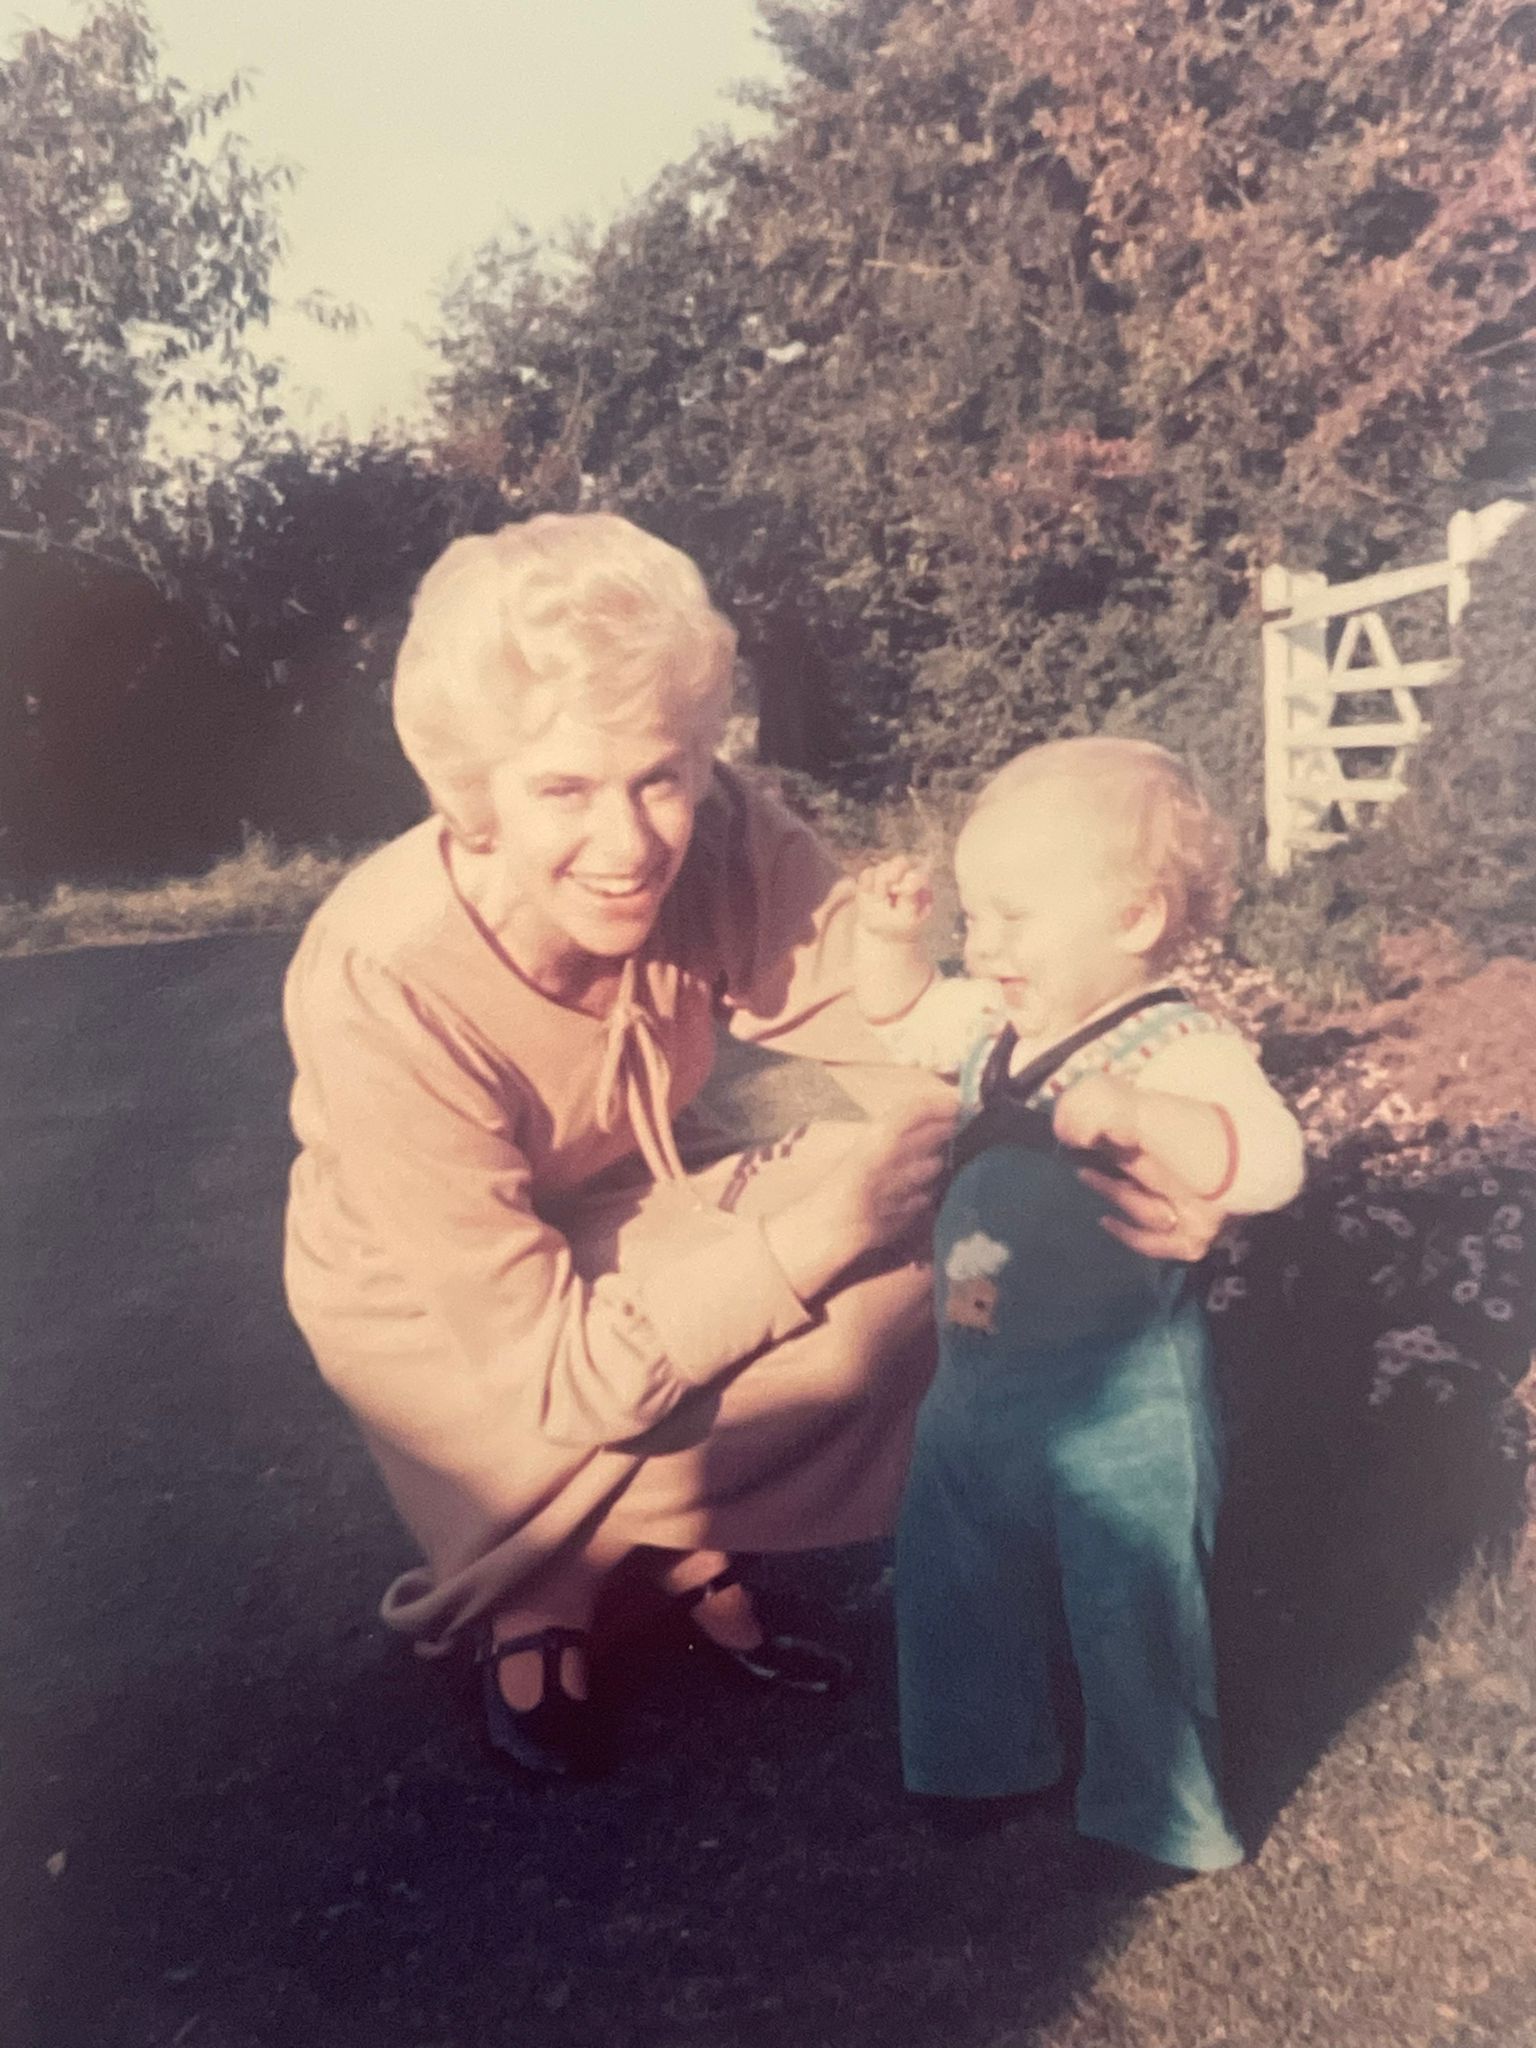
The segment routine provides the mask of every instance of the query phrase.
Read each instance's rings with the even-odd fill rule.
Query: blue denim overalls
[[[921,1408],[897,1538],[896,1581],[903,1772],[912,1791],[976,1798],[1023,1793],[1055,1783],[1066,1765],[1052,1697],[1051,1665],[1065,1649],[1079,1678],[1086,1729],[1075,1811],[1080,1831],[1188,1869],[1225,1868],[1244,1853],[1221,1805],[1207,1574],[1220,1491],[1220,1440],[1205,1321],[1183,1265],[1144,1259],[1101,1230],[1102,1204],[1050,1136],[1049,1103],[1091,1070],[1129,1071],[1175,1036],[1220,1027],[1170,989],[1127,1004],[1009,1080],[1012,1029],[976,1048],[964,1071],[954,1173],[935,1228],[939,1370]]]

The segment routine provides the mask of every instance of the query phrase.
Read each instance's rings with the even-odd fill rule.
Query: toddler
[[[1109,1219],[1079,1171],[1154,1160],[1232,1212],[1281,1207],[1302,1184],[1302,1134],[1245,1044],[1166,980],[1169,964],[1188,943],[1217,929],[1229,903],[1227,835],[1175,757],[1147,743],[1096,737],[1045,744],[1015,759],[984,788],[955,849],[968,977],[934,981],[922,941],[932,899],[924,870],[902,858],[873,868],[859,882],[856,997],[897,1057],[959,1075],[961,1117],[934,1246],[940,1367],[921,1409],[896,1546],[902,1765],[909,1790],[971,1800],[1024,1794],[1053,1785],[1066,1769],[1050,1674],[1065,1650],[1080,1686],[1085,1740],[1075,1795],[1077,1827],[1102,1856],[1162,1879],[1236,1864],[1243,1851],[1221,1803],[1207,1575],[1220,1487],[1220,1439],[1204,1318],[1185,1266],[1143,1256],[1131,1226]]]

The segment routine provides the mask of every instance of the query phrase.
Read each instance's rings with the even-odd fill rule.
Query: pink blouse
[[[700,807],[690,851],[649,940],[627,970],[613,1014],[602,1021],[554,1002],[524,980],[452,884],[441,820],[430,819],[375,853],[348,876],[312,919],[288,973],[284,1011],[297,1068],[291,1115],[302,1150],[293,1170],[285,1267],[291,1305],[323,1364],[344,1356],[343,1389],[352,1400],[370,1357],[425,1350],[434,1359],[420,1423],[434,1440],[506,1425],[509,1401],[547,1442],[579,1447],[619,1443],[654,1425],[693,1388],[810,1321],[755,1223],[710,1210],[696,1245],[638,1276],[580,1277],[560,1222],[586,1188],[638,1152],[658,1178],[680,1175],[670,1122],[708,1078],[717,1016],[739,1037],[824,1059],[879,1061],[883,1054],[850,1002],[851,888],[809,830],[723,765]],[[410,1418],[396,1418],[390,1434],[411,1436]]]

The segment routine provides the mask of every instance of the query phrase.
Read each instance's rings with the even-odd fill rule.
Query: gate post
[[[1264,570],[1262,582],[1265,728],[1266,861],[1272,873],[1288,872],[1299,836],[1318,830],[1333,798],[1324,792],[1309,800],[1307,782],[1329,783],[1335,763],[1324,736],[1332,716],[1333,696],[1329,686],[1326,618],[1299,626],[1286,625],[1285,616],[1300,601],[1317,598],[1329,585],[1321,572],[1292,572],[1273,564]]]
[[[1501,499],[1474,513],[1464,509],[1455,512],[1447,525],[1447,559],[1449,571],[1446,588],[1448,626],[1454,631],[1470,599],[1471,581],[1468,565],[1492,552],[1502,538],[1529,509],[1522,501]]]
[[[1266,861],[1271,873],[1284,874],[1290,867],[1288,788],[1289,760],[1287,751],[1290,650],[1285,630],[1270,615],[1288,612],[1291,602],[1291,573],[1280,564],[1265,566],[1261,582],[1262,631],[1264,820]]]

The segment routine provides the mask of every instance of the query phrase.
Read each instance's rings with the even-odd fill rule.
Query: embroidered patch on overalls
[[[996,1335],[995,1317],[999,1295],[995,1279],[1010,1257],[1008,1248],[980,1231],[955,1242],[945,1262],[945,1320],[953,1325]]]

